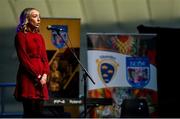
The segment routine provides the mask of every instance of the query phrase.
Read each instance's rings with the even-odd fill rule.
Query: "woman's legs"
[[[28,99],[24,99],[23,102],[24,115],[25,119],[27,116],[28,118],[31,117],[42,117],[43,115],[42,116],[43,106],[43,101],[41,100]]]

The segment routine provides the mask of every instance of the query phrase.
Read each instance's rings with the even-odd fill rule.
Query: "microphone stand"
[[[84,102],[84,117],[86,117],[87,111],[87,101],[86,103],[87,97],[87,83],[86,85],[87,81],[87,79],[88,77],[95,86],[95,83],[90,75],[86,69],[82,64],[76,55],[68,45],[67,43],[63,38],[60,33],[62,31],[59,29],[57,30],[55,30],[60,38],[62,39],[67,47],[73,55],[77,61],[80,65],[82,69],[82,70],[84,73],[83,72],[84,86],[84,100],[83,98]],[[69,37],[68,35],[68,40],[70,40]]]

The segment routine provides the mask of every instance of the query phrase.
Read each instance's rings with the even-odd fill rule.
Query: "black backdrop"
[[[157,48],[157,72],[158,94],[159,102],[158,100],[159,106],[159,116],[162,117],[180,117],[180,100],[179,95],[180,89],[180,74],[179,65],[180,60],[179,56],[180,48],[179,41],[180,43],[180,29],[176,28],[156,27],[140,25],[137,28],[140,34],[141,33],[153,33],[157,34],[156,40]]]

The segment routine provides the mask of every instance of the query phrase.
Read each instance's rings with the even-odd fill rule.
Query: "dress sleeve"
[[[41,35],[42,43],[42,48],[41,53],[42,57],[41,55],[42,59],[42,61],[44,66],[43,70],[43,74],[49,74],[49,70],[50,72],[48,61],[47,54],[45,46],[45,43],[43,38]]]
[[[34,78],[38,78],[39,74],[39,73],[33,66],[30,61],[30,59],[26,51],[26,42],[25,42],[26,40],[25,35],[22,33],[20,32],[16,34],[15,39],[15,45],[18,57],[21,65],[34,76],[36,77]]]

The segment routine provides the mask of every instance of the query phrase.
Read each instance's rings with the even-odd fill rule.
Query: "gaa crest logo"
[[[113,80],[117,73],[117,70],[119,66],[119,64],[113,60],[109,59],[101,59],[103,60],[97,59],[96,61],[98,68],[98,74],[101,80],[107,84],[108,83],[112,80]]]
[[[67,31],[67,26],[61,25],[52,25],[52,26],[57,28],[61,30],[58,31],[52,30],[52,35],[51,40],[53,44],[56,48],[62,48],[66,45],[65,42],[67,42],[68,37],[67,34],[68,36]]]

